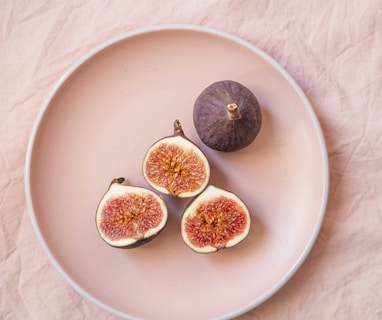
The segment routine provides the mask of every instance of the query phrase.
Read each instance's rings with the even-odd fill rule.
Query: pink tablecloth
[[[251,42],[275,58],[296,80],[310,99],[322,125],[328,148],[331,175],[329,203],[320,235],[311,253],[297,274],[275,295],[259,307],[238,318],[242,319],[382,319],[382,138],[382,4],[381,0],[275,1],[223,1],[217,0],[203,1],[81,1],[9,1],[1,0],[0,9],[0,215],[0,319],[50,319],[118,319],[81,296],[68,285],[51,264],[43,252],[33,230],[24,197],[24,165],[27,142],[39,108],[57,80],[76,60],[90,49],[106,40],[129,30],[164,23],[184,23],[206,26],[226,31]]]

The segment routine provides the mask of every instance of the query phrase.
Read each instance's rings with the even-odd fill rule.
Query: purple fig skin
[[[194,126],[202,142],[209,147],[216,150],[224,152],[233,152],[244,148],[251,144],[258,134],[260,130],[262,122],[262,115],[258,100],[254,94],[248,88],[237,82],[232,80],[224,80],[213,83],[203,90],[196,100],[194,106],[193,114]],[[230,111],[227,109],[234,109]]]

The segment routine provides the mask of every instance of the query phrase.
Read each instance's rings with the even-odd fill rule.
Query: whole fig
[[[251,144],[258,134],[260,130],[262,122],[262,113],[257,99],[253,92],[243,85],[233,80],[224,80],[213,83],[203,90],[197,98],[194,104],[193,115],[194,126],[202,142],[209,147],[216,150],[224,152],[233,152],[244,148]]]

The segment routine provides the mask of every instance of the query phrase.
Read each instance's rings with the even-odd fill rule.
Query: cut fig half
[[[130,248],[137,247],[151,240],[162,231],[167,222],[168,214],[166,205],[162,198],[154,192],[145,188],[135,186],[131,186],[124,184],[125,178],[114,179],[99,203],[96,213],[96,224],[99,234],[104,241],[111,246],[121,248]]]
[[[181,222],[181,235],[186,245],[194,251],[198,253],[209,253],[234,246],[241,242],[249,233],[251,221],[248,209],[244,202],[234,193],[210,185],[198,196],[194,199],[184,211]]]
[[[193,197],[200,193],[204,190],[208,183],[210,175],[210,167],[206,156],[194,143],[185,136],[180,121],[176,120],[174,123],[174,132],[172,136],[165,137],[159,140],[148,149],[143,161],[143,175],[148,184],[153,188],[161,193],[181,198],[188,198]]]

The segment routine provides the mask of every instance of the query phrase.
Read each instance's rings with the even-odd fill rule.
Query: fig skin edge
[[[262,123],[262,114],[259,103],[253,92],[243,85],[233,80],[222,80],[214,83],[205,88],[195,100],[193,114],[194,126],[202,142],[209,147],[215,150],[223,152],[231,152],[240,150],[250,145],[254,140],[260,131]]]

